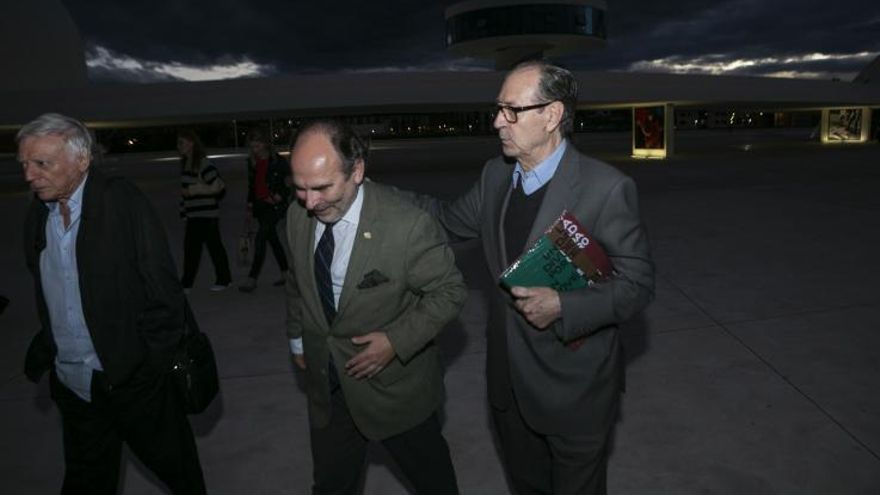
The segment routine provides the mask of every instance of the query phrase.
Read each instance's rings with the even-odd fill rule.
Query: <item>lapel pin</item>
[[[366,239],[371,239],[372,237],[372,236],[371,232],[367,232],[369,231],[363,233],[363,237]]]

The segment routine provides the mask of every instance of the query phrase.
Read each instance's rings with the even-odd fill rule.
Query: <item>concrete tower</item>
[[[607,7],[605,0],[467,0],[449,3],[445,11],[446,25],[446,45],[451,52],[460,55],[494,59],[497,68],[504,69],[527,57],[542,56],[556,56],[581,53],[605,46],[606,38],[605,12]]]

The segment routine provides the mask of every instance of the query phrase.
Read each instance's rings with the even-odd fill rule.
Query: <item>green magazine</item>
[[[589,236],[576,217],[567,211],[563,211],[560,216],[531,247],[502,273],[500,281],[508,289],[515,286],[530,287],[549,287],[559,291],[566,291],[586,287],[590,284],[600,282],[608,277],[612,271],[610,261],[601,246]]]

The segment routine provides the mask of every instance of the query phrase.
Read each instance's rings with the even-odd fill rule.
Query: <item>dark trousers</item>
[[[195,441],[181,403],[165,374],[141,370],[126,385],[110,388],[103,373],[94,372],[92,382],[92,402],[85,402],[59,381],[54,371],[50,373],[50,394],[60,410],[62,420],[64,453],[66,469],[61,495],[116,495],[119,482],[122,442],[126,443],[130,449],[150,470],[176,494],[202,494],[206,492]]]
[[[215,283],[219,285],[227,285],[231,283],[231,275],[227,255],[221,239],[217,218],[187,218],[186,223],[184,241],[184,263],[183,276],[181,282],[184,288],[192,288],[200,262],[202,251],[202,245],[206,246],[214,266],[215,272]]]
[[[314,474],[313,495],[352,495],[358,493],[363,473],[368,441],[358,430],[351,417],[341,389],[336,389],[332,396],[332,414],[330,423],[321,429],[311,428],[311,440]],[[447,443],[442,435],[437,414],[433,414],[424,422],[405,432],[381,441],[412,485],[417,495],[455,495],[459,493]]]
[[[283,218],[283,214],[277,211],[273,206],[266,203],[259,202],[254,205],[254,215],[258,221],[259,227],[255,237],[255,249],[253,262],[250,270],[249,277],[257,280],[265,259],[267,242],[271,247],[272,251],[276,261],[282,273],[286,273],[288,266],[284,248],[277,234],[277,224]]]
[[[525,422],[514,399],[507,410],[492,408],[493,421],[500,443],[504,465],[513,493],[517,495],[603,495],[607,492],[606,483],[609,431],[593,434],[561,435],[542,435],[531,429]]]

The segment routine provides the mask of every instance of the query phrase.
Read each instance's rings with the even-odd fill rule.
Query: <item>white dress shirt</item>
[[[337,308],[340,300],[352,250],[356,237],[363,204],[363,187],[359,185],[355,199],[347,211],[333,226],[334,248],[333,257],[330,268],[332,285],[334,297],[334,304]],[[324,223],[317,221],[315,230],[314,244],[311,251],[314,252],[326,227]],[[290,349],[293,354],[303,354],[302,338],[290,339]]]

